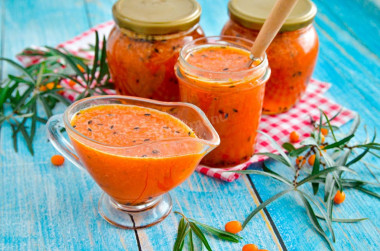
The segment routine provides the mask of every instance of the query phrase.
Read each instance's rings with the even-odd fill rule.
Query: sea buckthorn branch
[[[54,107],[59,103],[69,105],[70,101],[65,98],[61,95],[63,91],[77,92],[78,96],[76,100],[98,94],[105,94],[105,89],[111,88],[110,76],[106,60],[105,38],[103,38],[102,47],[100,46],[98,33],[96,31],[96,39],[94,49],[94,60],[91,62],[88,60],[74,55],[63,49],[58,50],[54,48],[48,47],[38,50],[28,48],[19,55],[28,56],[36,56],[40,57],[39,61],[32,65],[25,67],[10,59],[6,58],[0,58],[1,61],[4,61],[16,68],[21,74],[17,76],[8,73],[7,79],[0,81],[0,128],[5,121],[11,126],[13,143],[16,153],[18,148],[18,134],[21,134],[27,145],[28,149],[33,156],[33,142],[36,131],[37,123],[46,123],[48,118],[52,116]],[[60,83],[65,79],[80,86],[85,90],[80,93],[70,88],[64,88]]]
[[[360,119],[356,118],[348,134],[344,135],[343,138],[338,138],[335,132],[340,129],[331,125],[331,120],[337,117],[339,113],[329,119],[323,111],[321,111],[319,124],[311,119],[314,129],[310,137],[301,142],[301,146],[297,148],[292,144],[288,142],[283,144],[282,148],[267,134],[260,132],[271,142],[273,147],[278,151],[279,155],[268,153],[257,153],[260,155],[264,155],[294,170],[295,174],[292,182],[286,177],[289,175],[281,175],[268,168],[264,162],[262,170],[231,171],[236,173],[261,175],[275,179],[285,184],[287,188],[268,199],[255,208],[247,217],[243,224],[244,228],[256,214],[273,202],[287,194],[291,194],[296,198],[298,197],[302,202],[309,219],[317,233],[325,240],[331,250],[334,250],[335,235],[331,222],[354,223],[368,218],[348,219],[339,219],[333,218],[334,203],[343,203],[345,196],[343,190],[348,189],[354,189],[363,192],[376,198],[380,198],[380,194],[367,187],[379,188],[380,184],[368,182],[363,180],[347,178],[346,173],[356,173],[352,168],[361,161],[364,165],[368,165],[361,160],[369,153],[379,159],[380,144],[376,142],[376,131],[371,140],[368,136],[364,143],[354,144],[350,143],[354,137],[355,133],[359,126]],[[321,226],[319,220],[323,220],[327,226],[328,231],[331,233],[331,241]],[[306,184],[310,184],[314,193],[310,194],[302,187]],[[322,201],[318,200],[320,188],[320,184],[324,185]],[[333,142],[324,142],[324,138],[328,136]],[[288,157],[297,159],[291,162]],[[358,153],[355,149],[363,150]],[[317,208],[319,213],[314,213]],[[310,173],[308,166],[312,169]],[[304,178],[299,181],[299,177]],[[284,150],[289,153],[285,154]]]
[[[193,219],[186,217],[182,212],[175,211],[174,213],[183,216],[179,222],[178,226],[177,237],[173,247],[173,251],[178,251],[183,249],[186,238],[187,238],[188,246],[189,250],[194,250],[194,245],[193,236],[198,238],[202,244],[206,247],[207,250],[212,251],[212,249],[206,238],[206,235],[210,234],[219,239],[220,239],[232,242],[240,242],[242,237],[232,233],[221,230],[197,221]]]

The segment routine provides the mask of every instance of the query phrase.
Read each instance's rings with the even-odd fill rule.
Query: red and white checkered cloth
[[[317,121],[319,120],[319,109],[321,109],[330,117],[334,116],[341,109],[340,115],[334,119],[333,125],[340,126],[346,123],[355,117],[355,113],[345,108],[326,98],[322,95],[330,88],[331,84],[312,79],[302,99],[288,112],[276,115],[263,115],[261,121],[259,129],[268,134],[280,145],[289,140],[289,134],[293,131],[297,131],[300,135],[302,139],[309,136],[313,128],[310,122],[310,116]],[[94,44],[95,38],[95,31],[98,31],[100,37],[107,36],[115,23],[112,21],[108,21],[93,28],[72,39],[58,45],[58,48],[64,48],[74,54],[85,58],[92,59],[94,55],[86,49],[88,49],[89,44]],[[242,164],[228,168],[210,168],[206,166],[199,165],[196,170],[201,173],[216,178],[229,182],[236,180],[241,175],[234,173],[225,171],[238,170],[243,170],[249,167],[252,163],[264,161],[268,157],[259,155],[255,155],[248,161]],[[256,148],[256,152],[265,152],[278,153],[270,144],[261,134],[258,134]],[[18,59],[25,65],[29,65],[38,62],[38,57],[32,57],[18,56]],[[71,100],[74,100],[75,96],[72,92],[62,94]],[[80,87],[77,85],[72,87],[80,92]],[[115,93],[111,89],[110,94]]]

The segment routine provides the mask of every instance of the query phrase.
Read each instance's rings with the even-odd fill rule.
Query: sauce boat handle
[[[63,121],[63,114],[58,114],[58,115],[51,116],[46,125],[47,134],[50,141],[56,150],[58,151],[67,159],[73,164],[81,170],[86,172],[86,170],[81,163],[78,156],[75,153],[75,151],[73,147],[69,141],[62,135],[62,129],[65,129]]]

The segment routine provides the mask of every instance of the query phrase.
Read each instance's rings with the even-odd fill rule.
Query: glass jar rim
[[[187,54],[191,53],[191,51],[196,51],[196,48],[188,52],[194,44],[194,48],[200,47],[195,44],[201,41],[223,41],[229,43],[224,45],[229,46],[234,46],[232,47],[243,49],[250,52],[249,48],[251,48],[254,43],[255,42],[248,39],[239,37],[223,35],[224,36],[211,36],[199,38],[191,41],[185,44],[182,48],[180,52],[178,60],[181,65],[189,69],[204,73],[211,74],[229,75],[234,74],[248,74],[252,72],[258,71],[264,68],[268,67],[268,62],[266,52],[261,59],[260,63],[253,67],[246,70],[236,71],[231,72],[213,71],[198,67],[193,65],[189,63],[186,59]],[[246,42],[249,47],[243,47],[243,45],[235,43],[235,44],[231,42],[232,40]],[[216,46],[223,46],[221,44]]]
[[[192,104],[184,102],[170,102],[158,101],[144,98],[127,96],[117,95],[102,95],[98,96],[94,96],[82,99],[71,104],[65,111],[63,115],[63,119],[66,130],[69,130],[73,133],[80,138],[102,147],[106,147],[112,149],[131,149],[143,146],[155,144],[159,142],[167,142],[183,140],[188,140],[197,141],[204,144],[215,147],[220,144],[220,140],[218,135],[205,114],[200,108]],[[159,106],[183,106],[195,110],[200,117],[201,121],[205,126],[211,133],[213,139],[208,140],[197,137],[193,138],[187,137],[173,137],[160,140],[145,142],[141,144],[130,146],[115,146],[98,141],[90,138],[86,136],[77,130],[71,125],[69,115],[74,109],[81,104],[94,100],[107,100],[107,99],[111,100],[114,99],[127,100],[147,103]],[[104,103],[95,104],[95,105],[100,105]],[[153,108],[146,107],[150,109],[155,109]],[[190,127],[192,130],[194,129]]]

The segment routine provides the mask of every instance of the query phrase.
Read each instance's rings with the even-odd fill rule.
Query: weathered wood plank
[[[378,36],[370,36],[364,34],[379,34],[378,25],[378,8],[367,1],[336,1],[328,3],[324,1],[315,1],[319,9],[319,13],[316,19],[316,25],[320,40],[320,51],[318,63],[314,75],[317,78],[334,84],[327,94],[341,104],[358,112],[362,118],[362,123],[367,124],[371,131],[380,124],[379,115],[379,106],[378,97],[380,93],[380,60],[374,55],[379,55],[379,48],[376,44]],[[347,191],[346,203],[335,207],[336,217],[358,218],[363,217],[369,217],[368,221],[352,224],[334,223],[338,242],[334,245],[338,250],[346,250],[350,248],[358,250],[374,250],[380,246],[379,235],[379,221],[378,200],[356,191]],[[297,250],[301,248],[305,250],[323,250],[327,247],[312,229],[299,199],[295,204],[293,198],[289,196],[267,208],[273,219],[289,250]],[[254,181],[258,185],[257,189],[264,200],[269,198],[279,191],[282,187],[278,182],[258,176],[251,176]],[[360,178],[374,182],[378,182],[368,171],[365,167],[359,165],[354,168],[359,170]],[[270,163],[273,169],[280,171],[285,169],[278,164]],[[361,140],[365,139],[364,130],[358,130],[357,137]],[[380,161],[368,156],[369,162],[379,165]],[[376,177],[380,177],[379,169],[371,169]]]
[[[0,193],[2,200],[0,204],[0,250],[78,250],[78,248],[85,250],[104,250],[110,246],[118,250],[138,250],[134,232],[115,228],[104,221],[97,212],[97,206],[100,190],[88,175],[79,171],[67,162],[63,168],[53,168],[50,162],[50,156],[57,153],[47,141],[44,126],[39,126],[35,143],[35,157],[30,156],[24,143],[20,141],[18,155],[14,152],[10,137],[11,131],[8,125],[4,125],[1,130]],[[88,29],[90,25],[85,14],[84,1],[6,1],[5,20],[5,33],[1,38],[4,42],[4,56],[12,57],[28,45],[49,45],[53,46],[74,36]],[[3,69],[8,72],[13,70],[7,66]],[[55,112],[63,111],[62,107]]]

